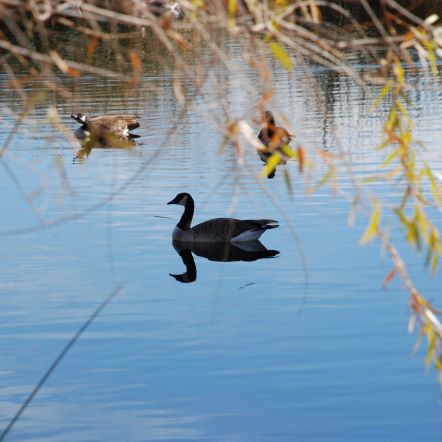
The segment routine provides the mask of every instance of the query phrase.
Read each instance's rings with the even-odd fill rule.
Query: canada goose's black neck
[[[192,220],[194,212],[194,203],[193,198],[189,195],[185,205],[185,209],[178,224],[176,225],[182,230],[189,230]]]

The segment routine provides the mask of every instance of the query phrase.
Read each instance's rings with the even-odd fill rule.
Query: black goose
[[[126,114],[116,115],[107,115],[91,118],[81,113],[71,114],[71,117],[83,126],[81,128],[85,134],[98,139],[106,139],[107,135],[110,134],[116,135],[122,137],[131,138],[138,137],[130,132],[130,131],[139,127],[138,116]]]
[[[277,221],[269,219],[247,220],[241,220],[230,218],[219,218],[208,220],[191,228],[191,224],[194,212],[194,201],[191,195],[187,193],[180,193],[172,200],[166,204],[176,204],[185,206],[184,213],[175,228],[172,235],[173,240],[191,242],[219,243],[220,242],[236,242],[253,241],[259,238],[266,230],[275,228],[279,226]]]
[[[261,160],[266,163],[273,153],[279,149],[284,145],[287,145],[291,140],[293,136],[285,128],[276,126],[274,117],[272,111],[265,111],[264,115],[265,125],[259,132],[258,139],[265,145],[265,149],[258,149],[258,154]],[[274,169],[267,175],[269,179],[274,177],[276,169]],[[281,165],[286,163],[286,159],[281,159],[279,163]]]

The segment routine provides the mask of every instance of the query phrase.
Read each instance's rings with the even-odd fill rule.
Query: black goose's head
[[[264,118],[267,123],[267,124],[275,126],[275,121],[274,116],[272,112],[268,110],[266,110],[264,114]]]
[[[75,120],[81,124],[85,124],[87,122],[87,118],[84,114],[80,113],[74,113],[76,114],[71,114],[71,118],[75,119]]]
[[[169,205],[174,204],[186,206],[186,205],[189,200],[193,200],[190,194],[188,193],[179,193],[176,197],[167,203]]]

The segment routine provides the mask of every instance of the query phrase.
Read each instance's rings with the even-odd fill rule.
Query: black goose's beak
[[[174,200],[172,200],[168,202],[167,205],[169,205],[174,204]]]

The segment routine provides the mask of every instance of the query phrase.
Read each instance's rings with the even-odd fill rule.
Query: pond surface
[[[293,196],[289,193],[280,166],[273,180],[257,178],[263,166],[253,149],[246,150],[243,167],[229,146],[220,152],[223,138],[210,119],[219,110],[213,99],[220,93],[209,80],[203,98],[197,99],[183,118],[171,86],[172,70],[148,66],[137,90],[123,90],[116,81],[87,77],[64,81],[76,98],[63,100],[49,94],[22,125],[12,139],[0,172],[2,195],[0,231],[0,422],[3,429],[56,357],[103,300],[121,282],[124,286],[73,346],[9,434],[7,440],[82,441],[207,440],[254,441],[264,440],[337,441],[439,441],[442,422],[441,393],[434,370],[425,371],[422,349],[416,356],[412,350],[417,336],[408,334],[408,295],[396,279],[384,290],[382,284],[392,265],[376,243],[361,247],[357,243],[368,221],[358,216],[355,227],[348,226],[350,178],[342,177],[337,193],[324,186],[314,194],[305,194],[304,178],[298,175],[296,162],[285,165],[293,180]],[[273,62],[275,92],[270,106],[286,119],[308,152],[312,145],[330,152],[346,151],[357,174],[372,173],[383,154],[373,148],[380,140],[382,110],[369,114],[370,101],[352,81],[324,69],[300,65],[291,76]],[[195,222],[222,216],[278,219],[281,227],[265,232],[260,241],[268,249],[280,252],[274,257],[249,261],[222,262],[193,254],[194,274],[185,284],[171,276],[186,273],[186,264],[172,245],[171,233],[182,212],[182,207],[166,205],[178,192],[191,192],[196,202]],[[79,149],[45,118],[50,108],[57,109],[62,124],[71,134],[78,126],[69,114],[138,113],[141,124],[135,146],[122,149],[95,149],[73,161]],[[223,95],[235,118],[246,118],[258,133],[251,110],[258,97],[256,74],[244,66],[241,47],[226,41],[231,67],[213,65],[212,73],[224,86]],[[414,118],[419,136],[427,144],[435,169],[441,165],[442,113],[442,89],[419,73],[410,80],[416,84]],[[418,287],[430,298],[436,299],[440,291],[440,272],[431,279],[421,257],[403,246],[401,250]],[[4,142],[22,107],[3,75],[0,139]],[[393,187],[373,184],[374,189],[388,199],[398,195]],[[43,77],[31,86],[42,91],[49,81]],[[401,240],[402,232],[393,230],[392,237]],[[176,123],[176,135],[166,138]]]

